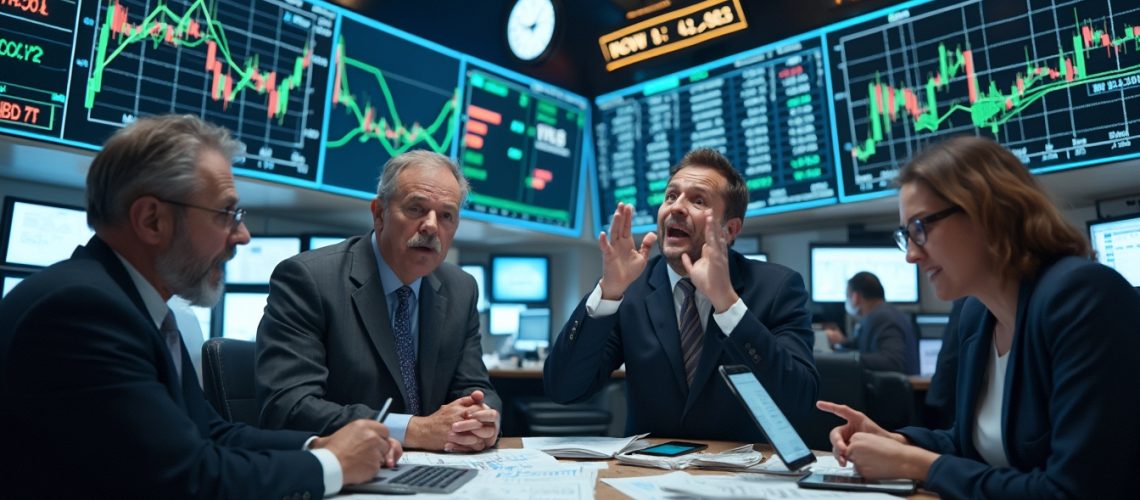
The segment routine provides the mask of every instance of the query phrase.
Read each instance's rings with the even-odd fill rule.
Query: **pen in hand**
[[[390,406],[392,402],[392,398],[390,396],[385,402],[377,416],[376,421],[383,424],[386,417]]]

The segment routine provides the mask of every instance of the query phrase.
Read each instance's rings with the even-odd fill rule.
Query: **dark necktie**
[[[692,385],[699,360],[701,351],[701,340],[703,336],[703,330],[696,305],[695,288],[689,278],[682,278],[678,283],[684,294],[679,325],[682,350],[688,385]]]
[[[180,380],[182,367],[181,364],[181,335],[179,330],[172,310],[169,310],[160,327],[160,333],[163,337],[173,360],[174,366]]]
[[[396,344],[396,348],[400,365],[400,370],[408,397],[406,410],[412,415],[418,415],[420,410],[420,402],[418,386],[416,375],[416,355],[411,330],[411,316],[410,299],[413,291],[407,286],[403,286],[397,290],[398,303],[395,313],[394,329]]]

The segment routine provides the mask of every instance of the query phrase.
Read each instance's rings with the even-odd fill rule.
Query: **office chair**
[[[905,374],[890,372],[874,372],[863,369],[857,351],[839,354],[816,354],[815,358],[817,370],[820,376],[819,399],[845,405],[863,413],[889,431],[915,423],[914,392]],[[797,427],[806,444],[814,450],[831,450],[829,434],[834,427],[844,424],[844,420],[831,414],[813,408],[807,419]]]
[[[214,407],[222,417],[231,422],[258,425],[259,409],[256,401],[254,368],[255,354],[255,342],[221,338],[212,338],[204,343],[202,350],[203,354],[203,388],[206,398]]]

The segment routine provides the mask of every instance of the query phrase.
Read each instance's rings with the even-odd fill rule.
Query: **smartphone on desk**
[[[852,491],[877,492],[890,493],[900,495],[907,495],[915,492],[915,482],[908,480],[872,480],[857,476],[813,472],[797,481],[801,488]]]
[[[669,457],[673,457],[687,454],[699,451],[708,447],[705,444],[680,441],[670,441],[642,449],[631,451],[630,453]]]

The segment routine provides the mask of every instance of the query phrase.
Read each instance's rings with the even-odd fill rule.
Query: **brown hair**
[[[1018,279],[1035,276],[1041,266],[1063,256],[1092,257],[1091,247],[1084,234],[1067,223],[1059,211],[1027,169],[1012,153],[990,139],[972,136],[959,136],[925,148],[900,171],[896,181],[899,186],[914,182],[920,182],[951,203],[962,208],[968,217],[982,228],[988,252],[995,258],[1004,277]]]
[[[707,148],[699,148],[691,151],[684,156],[681,161],[670,169],[670,179],[683,169],[689,167],[701,167],[713,169],[725,177],[727,184],[722,195],[725,202],[725,210],[724,217],[725,221],[735,218],[744,218],[749,199],[749,190],[739,171],[733,167],[727,158],[715,149]]]

